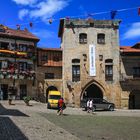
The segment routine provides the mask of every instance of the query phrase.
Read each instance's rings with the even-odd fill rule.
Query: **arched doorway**
[[[129,96],[129,109],[140,109],[140,90],[135,90],[131,92]]]
[[[49,91],[53,91],[51,90],[55,91],[59,91],[58,90],[55,86],[49,86],[46,91],[46,102],[48,102],[48,95]]]
[[[83,97],[83,99],[86,98],[103,98],[103,92],[99,86],[94,83],[93,83],[89,85],[85,88],[83,95],[82,99]]]

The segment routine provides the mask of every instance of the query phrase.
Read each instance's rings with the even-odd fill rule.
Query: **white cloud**
[[[38,18],[39,17],[43,19],[44,20],[49,17],[53,16],[53,15],[61,10],[67,6],[68,4],[66,1],[62,0],[47,0],[49,1],[39,3],[37,7],[39,9],[37,9],[30,11],[30,16],[34,18]]]
[[[19,11],[19,19],[21,19],[22,20],[24,16],[25,18],[26,14],[27,16],[29,12],[27,9],[23,9]]]
[[[70,0],[45,0],[41,1],[37,0],[12,0],[17,4],[21,4],[27,7],[28,6],[30,7],[27,9],[21,9],[19,12],[19,18],[22,19],[26,16],[29,15],[29,18],[35,18],[33,19],[39,18],[43,20],[43,21],[47,21],[49,17],[51,17],[55,14],[63,9],[67,6],[68,6],[68,4]]]
[[[38,1],[36,0],[11,0],[17,3],[15,4],[26,5],[31,5],[36,3]]]
[[[140,37],[140,22],[135,22],[137,23],[133,23],[126,33],[124,34],[123,39],[132,39]]]

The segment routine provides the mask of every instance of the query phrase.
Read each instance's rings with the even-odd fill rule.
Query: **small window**
[[[54,79],[54,73],[45,73],[45,79]]]
[[[105,80],[108,81],[112,81],[113,79],[113,66],[111,65],[106,65],[105,68]]]
[[[105,62],[105,80],[108,81],[113,81],[113,60],[111,59],[106,59]]]
[[[72,63],[80,63],[80,59],[72,59]]]
[[[133,67],[133,78],[140,78],[140,67]]]
[[[107,59],[106,58],[105,63],[113,63],[113,60],[111,59]]]
[[[80,65],[72,65],[72,81],[75,82],[81,81],[80,80]]]
[[[99,55],[99,61],[103,61],[103,55]]]
[[[79,34],[79,43],[82,44],[86,44],[87,42],[87,34],[86,33],[83,33]]]
[[[103,33],[97,35],[97,43],[100,44],[105,44],[105,34],[101,34]]]

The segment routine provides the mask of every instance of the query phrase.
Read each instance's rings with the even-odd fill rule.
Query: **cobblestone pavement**
[[[0,101],[0,140],[60,140],[58,139],[65,140],[78,140],[78,138],[61,128],[52,123],[39,114],[40,113],[55,113],[56,115],[56,110],[52,110],[48,109],[47,108],[46,104],[43,104],[38,102],[32,101],[30,102],[31,106],[26,106],[24,102],[22,101],[14,101],[12,102],[16,105],[8,105],[8,101]],[[95,112],[95,115],[100,116],[131,116],[140,117],[140,110],[117,110],[112,112],[108,111],[99,111]],[[64,110],[64,114],[83,115],[92,115],[85,111],[84,110],[83,112],[81,108],[73,108],[67,107],[65,111]]]

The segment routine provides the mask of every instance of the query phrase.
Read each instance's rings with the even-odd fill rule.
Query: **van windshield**
[[[50,95],[49,98],[52,99],[60,99],[62,97],[59,95]]]

